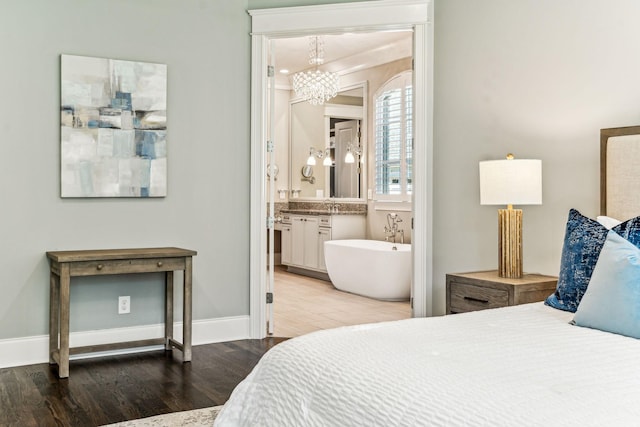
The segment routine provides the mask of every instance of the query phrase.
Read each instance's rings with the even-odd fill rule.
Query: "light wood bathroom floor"
[[[406,319],[412,317],[409,302],[394,302],[380,301],[344,292],[338,290],[329,282],[287,272],[284,266],[276,266],[274,273],[275,278],[274,301],[274,336],[281,337],[294,337],[318,330],[343,326],[384,321]]]

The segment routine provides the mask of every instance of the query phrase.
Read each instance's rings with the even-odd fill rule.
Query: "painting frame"
[[[61,136],[61,181],[60,192],[62,198],[82,198],[121,197],[144,198],[166,197],[167,190],[167,64],[61,54]]]

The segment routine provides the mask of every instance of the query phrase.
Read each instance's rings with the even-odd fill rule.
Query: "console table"
[[[155,248],[61,251],[51,251],[46,253],[50,263],[50,301],[49,344],[50,364],[57,364],[59,377],[66,379],[69,375],[69,355],[78,354],[163,344],[166,351],[176,348],[182,351],[184,362],[189,362],[191,358],[192,298],[192,257],[198,253],[192,250],[171,247]],[[82,276],[109,275],[152,272],[165,272],[165,336],[161,338],[70,348],[69,343],[70,294],[71,277]],[[173,339],[173,271],[184,270],[183,325],[183,338],[181,343]]]

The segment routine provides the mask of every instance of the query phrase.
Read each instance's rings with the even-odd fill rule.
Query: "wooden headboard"
[[[601,129],[601,149],[600,156],[601,168],[600,191],[601,196],[600,213],[623,221],[636,216],[640,215],[640,125],[628,127]]]

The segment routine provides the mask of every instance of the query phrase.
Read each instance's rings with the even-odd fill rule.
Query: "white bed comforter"
[[[398,321],[326,330],[299,337],[277,345],[266,354],[252,372],[234,391],[215,423],[215,427],[304,426],[346,427],[354,426],[640,426],[640,340],[570,325],[571,314],[536,303],[513,307],[442,317]]]

